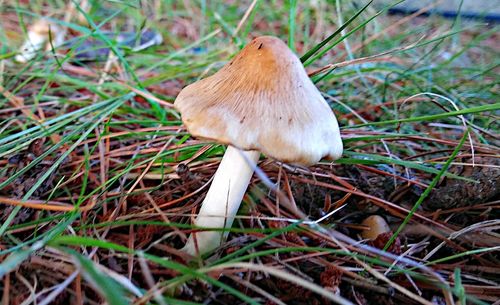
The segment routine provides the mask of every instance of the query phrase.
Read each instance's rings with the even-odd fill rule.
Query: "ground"
[[[500,183],[498,25],[459,17],[448,19],[435,15],[391,15],[382,7],[347,1],[185,1],[90,1],[90,6],[81,10],[60,1],[0,1],[0,291],[3,304],[327,304],[334,302],[345,304],[498,304],[500,293],[499,187]],[[215,253],[194,260],[179,251],[193,227],[191,223],[226,147],[189,135],[172,103],[182,87],[217,71],[254,37],[265,34],[280,37],[302,58],[307,70],[339,120],[345,150],[342,158],[333,163],[326,160],[307,168],[288,165],[262,156],[258,165],[279,191],[270,190],[258,175],[254,175],[228,239]],[[15,63],[15,57],[31,26],[43,17],[50,17],[52,38],[56,27],[63,29],[69,45],[49,45],[26,63]],[[139,33],[146,28],[161,34],[163,42],[139,51],[120,46],[108,33]],[[391,229],[372,240],[363,239],[363,220],[372,215],[381,216]],[[112,48],[112,55],[83,58],[77,46]],[[316,47],[321,47],[311,56],[303,56]]]

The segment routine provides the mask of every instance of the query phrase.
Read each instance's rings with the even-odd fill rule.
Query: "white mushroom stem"
[[[209,190],[203,202],[200,210],[194,224],[198,227],[211,228],[230,228],[233,222],[254,171],[254,167],[260,155],[258,151],[243,151],[229,145],[216,172]],[[219,246],[227,235],[227,232],[217,231],[202,231],[191,234],[187,242],[182,251],[194,256],[212,251]]]

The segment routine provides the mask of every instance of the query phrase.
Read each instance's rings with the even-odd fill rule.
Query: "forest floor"
[[[366,9],[347,1],[91,1],[92,5],[81,11],[60,1],[0,1],[0,293],[3,304],[324,304],[500,304],[500,171],[499,26],[484,21],[423,15],[426,10],[410,15],[390,15],[382,8],[369,5]],[[289,43],[337,116],[344,144],[344,156],[333,163],[326,161],[304,169],[261,156],[258,166],[278,190],[270,189],[260,176],[254,175],[227,241],[214,253],[194,260],[179,252],[193,228],[191,224],[226,147],[189,136],[172,102],[184,86],[217,71],[248,42],[260,35],[274,35]],[[50,38],[63,31],[67,45],[50,45],[23,64],[14,60],[30,28],[43,16],[51,18]],[[139,33],[146,28],[161,34],[163,42],[138,51],[121,47],[110,33]],[[364,237],[370,228],[362,222],[369,216],[379,215],[390,227],[372,240]],[[83,58],[79,46],[112,48],[111,54],[97,52]],[[344,30],[319,44],[346,22]],[[316,47],[317,53],[303,56]]]

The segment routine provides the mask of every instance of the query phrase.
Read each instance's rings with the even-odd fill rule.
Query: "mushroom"
[[[25,63],[29,61],[35,57],[37,52],[45,47],[49,50],[51,46],[48,44],[49,40],[49,35],[52,39],[52,45],[55,47],[62,45],[64,41],[64,37],[65,33],[57,24],[52,23],[45,19],[40,19],[28,28],[27,37],[25,41],[21,47],[20,46],[19,53],[14,57],[15,61],[21,63]]]
[[[230,228],[252,176],[261,152],[270,157],[280,161],[300,165],[313,165],[323,158],[335,160],[341,157],[343,147],[337,121],[331,109],[310,79],[299,59],[284,42],[277,38],[269,36],[263,36],[255,39],[244,48],[228,63],[220,70],[211,76],[196,82],[184,88],[176,99],[174,105],[181,113],[183,122],[192,135],[224,144],[228,146],[195,222],[197,227],[220,228]],[[204,231],[191,234],[183,250],[191,255],[202,254],[212,251],[219,246],[227,234],[220,231]]]
[[[33,59],[38,51],[44,48],[48,51],[53,47],[56,48],[64,44],[64,40],[68,29],[61,27],[47,18],[43,18],[34,22],[28,29],[26,39],[20,48],[14,60],[20,63],[25,63]],[[84,14],[91,10],[91,3],[87,0],[82,0],[79,4],[70,1],[66,8],[64,21],[69,22],[72,15],[76,13],[77,15],[77,21],[82,25],[88,26],[88,22]],[[48,40],[50,35],[51,41]],[[77,5],[79,5],[79,9],[77,9]]]
[[[366,227],[361,233],[361,235],[364,239],[375,240],[381,234],[386,233],[391,231],[385,219],[378,215],[372,215],[363,220],[362,225]]]

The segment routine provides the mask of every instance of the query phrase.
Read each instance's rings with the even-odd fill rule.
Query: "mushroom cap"
[[[243,150],[257,150],[271,157],[284,162],[307,165],[315,164],[322,158],[337,159],[341,157],[343,147],[337,121],[331,109],[310,79],[298,57],[292,52],[284,42],[277,38],[269,36],[263,36],[255,39],[244,48],[228,63],[220,70],[211,76],[196,82],[184,88],[176,99],[174,105],[181,113],[183,122],[192,135],[234,146]]]
[[[361,232],[361,236],[365,239],[375,240],[380,234],[386,233],[391,231],[385,219],[378,215],[372,215],[363,220],[362,225],[366,226],[368,228]]]

